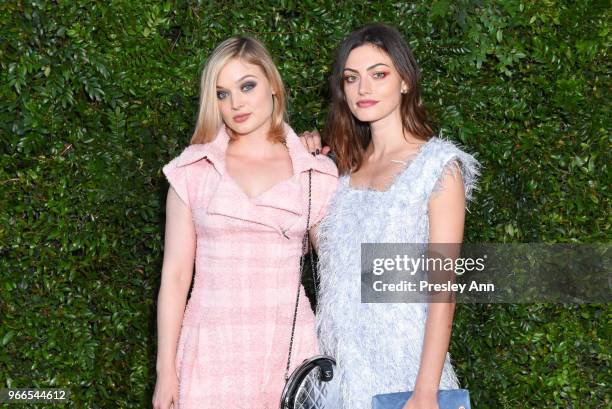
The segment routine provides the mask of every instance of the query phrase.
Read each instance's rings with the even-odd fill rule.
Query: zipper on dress
[[[288,229],[281,227],[280,226],[280,231],[281,229],[282,234],[286,239],[290,239],[290,237],[286,234],[288,230]]]

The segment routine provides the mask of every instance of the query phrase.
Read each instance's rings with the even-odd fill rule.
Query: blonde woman
[[[278,407],[287,362],[303,238],[310,199],[310,227],[313,235],[337,186],[337,168],[326,156],[309,154],[291,128],[283,121],[285,104],[284,87],[277,69],[263,45],[253,38],[239,37],[225,40],[211,54],[202,74],[200,106],[196,127],[189,146],[162,169],[170,184],[167,198],[164,260],[158,302],[157,380],[153,400],[154,409],[181,408],[239,408],[258,409]],[[317,353],[314,318],[306,297],[301,297],[295,329],[292,359],[293,366]],[[195,274],[192,293],[185,307],[195,261]],[[309,196],[308,177],[312,169],[312,191]]]

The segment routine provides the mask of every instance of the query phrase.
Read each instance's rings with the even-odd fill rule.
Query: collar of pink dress
[[[177,167],[185,166],[206,159],[211,163],[220,177],[217,187],[208,204],[207,213],[222,215],[267,225],[284,234],[285,230],[276,220],[268,220],[267,212],[262,213],[260,207],[273,208],[289,212],[299,217],[307,210],[308,179],[301,175],[311,169],[316,172],[324,173],[337,177],[339,173],[332,161],[322,155],[314,156],[309,153],[291,127],[285,123],[284,128],[286,139],[286,143],[293,166],[293,176],[276,184],[269,189],[254,197],[249,197],[227,172],[225,165],[225,156],[230,137],[223,125],[214,140],[208,143],[191,145],[178,159]]]
[[[299,138],[293,130],[288,124],[284,123],[283,125],[286,137],[286,142],[293,165],[294,175],[312,169],[319,172],[328,174],[338,177],[338,172],[336,167],[328,161],[322,160],[310,154],[302,144]],[[213,141],[208,143],[191,145],[191,149],[179,158],[177,166],[184,166],[205,158],[212,162],[218,172],[222,174],[225,173],[225,155],[230,138],[226,130],[225,126],[222,126]]]

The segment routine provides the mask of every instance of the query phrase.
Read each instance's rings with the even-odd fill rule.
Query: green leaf
[[[3,347],[7,345],[15,335],[15,332],[11,330],[9,330],[4,336],[2,339],[2,345]]]

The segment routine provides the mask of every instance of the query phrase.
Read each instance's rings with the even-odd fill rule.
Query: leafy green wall
[[[72,390],[73,408],[149,407],[155,379],[155,304],[161,268],[165,194],[168,188],[160,169],[187,145],[196,115],[199,73],[207,55],[218,42],[234,34],[256,35],[268,45],[289,88],[291,124],[299,131],[323,126],[327,102],[326,83],[333,51],[346,33],[368,22],[381,21],[396,25],[405,35],[422,67],[425,101],[440,126],[440,133],[475,153],[485,168],[480,187],[467,219],[466,240],[476,242],[608,242],[610,238],[610,98],[610,9],[608,1],[449,0],[404,2],[310,1],[253,2],[201,1],[14,1],[0,2],[0,387],[63,387]],[[602,408],[610,406],[612,315],[609,305],[459,305],[450,349],[463,386],[471,389],[475,408]]]

